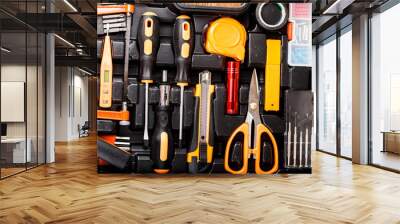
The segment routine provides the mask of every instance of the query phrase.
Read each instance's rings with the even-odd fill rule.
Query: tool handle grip
[[[249,141],[249,137],[248,135],[250,126],[246,123],[243,123],[237,128],[235,130],[230,136],[226,145],[225,155],[224,160],[224,167],[226,171],[232,174],[246,174],[248,170],[248,163],[249,147],[248,149]],[[234,154],[233,145],[237,142],[241,142],[242,148],[242,158],[240,158],[242,163],[242,167],[235,167],[232,163],[232,159],[230,159],[236,155],[232,155],[233,152]]]
[[[249,139],[250,127],[247,123],[243,123],[232,133],[228,140],[226,147],[224,161],[224,167],[227,172],[234,174],[246,174],[248,171],[248,160],[252,154],[255,159],[255,174],[275,174],[279,167],[278,150],[276,141],[272,133],[266,126],[262,124],[258,124],[255,128],[255,132],[253,133],[255,136],[255,140],[253,148],[249,148],[251,139]],[[233,149],[233,145],[237,142],[241,142],[242,148],[242,167],[235,167],[232,163],[232,158],[236,155],[232,155]],[[265,164],[262,158],[266,158],[269,155],[265,155],[262,149],[262,145],[267,142],[272,143],[272,164]]]
[[[199,113],[200,109],[200,98],[197,94],[197,96],[195,96],[194,124],[191,142],[189,147],[187,157],[187,161],[190,174],[191,173],[202,173],[208,170],[211,164],[200,164],[200,142],[199,135],[200,117]],[[213,138],[211,141],[213,142]],[[211,132],[213,133],[212,129]]]
[[[213,160],[214,136],[214,122],[212,96],[215,90],[215,85],[208,85],[208,87],[202,86],[202,84],[197,84],[195,92],[195,109],[193,133],[188,155],[187,162],[192,163],[193,159],[191,158],[196,157],[200,163],[208,164],[212,164]]]
[[[169,127],[170,120],[169,117],[169,106],[158,106],[156,126],[153,132],[152,141],[152,153],[153,167],[155,172],[162,174],[169,172],[170,169],[174,151],[173,148],[173,139],[171,130]]]
[[[253,144],[255,144],[255,148],[253,151],[253,153],[256,159],[255,160],[255,173],[258,174],[275,174],[279,167],[278,151],[278,147],[275,138],[269,128],[262,124],[259,124],[256,128],[257,142]],[[262,151],[262,146],[264,142],[268,142],[272,143],[272,164],[265,164],[262,159],[268,156],[263,154],[266,153]]]
[[[130,4],[125,4],[123,5],[98,5],[97,8],[97,15],[105,15],[114,14],[129,13],[133,13],[134,11],[134,5]]]
[[[139,54],[140,60],[140,78],[142,81],[149,81],[153,80],[152,78],[153,68],[156,61],[157,56],[157,52],[159,48],[159,20],[156,14],[149,12],[145,12],[142,16],[139,23],[138,32],[138,40],[140,55]]]
[[[189,70],[191,66],[191,63],[194,46],[194,27],[191,18],[187,16],[183,15],[177,17],[174,24],[173,33],[173,41],[175,61],[177,68],[177,72],[175,80],[178,83],[187,83],[189,75]]]
[[[195,96],[194,99],[194,109],[193,124],[193,128],[192,137],[190,143],[188,152],[194,152],[198,147],[199,139],[199,112],[200,102],[200,98],[199,96]],[[192,155],[188,154],[188,159],[188,163],[192,162],[192,159],[190,158],[189,157]]]

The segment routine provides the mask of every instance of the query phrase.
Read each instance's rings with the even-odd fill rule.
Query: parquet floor
[[[371,167],[354,165],[347,161],[320,153],[314,153],[313,158],[314,173],[310,175],[246,176],[217,175],[211,176],[169,175],[165,176],[117,174],[100,175],[96,173],[96,154],[94,137],[85,140],[57,145],[57,163],[40,167],[22,174],[0,181],[0,223],[152,223],[302,223],[400,223],[400,175]]]

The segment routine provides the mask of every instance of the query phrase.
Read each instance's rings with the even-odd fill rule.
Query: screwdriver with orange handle
[[[168,71],[164,70],[162,76],[162,81],[159,88],[160,90],[160,99],[156,114],[156,122],[152,137],[151,148],[152,146],[152,153],[153,169],[155,173],[162,174],[168,173],[171,167],[171,164],[174,153],[173,148],[173,141],[172,132],[169,126],[170,122],[169,113],[170,86],[167,82],[167,72]]]
[[[157,14],[150,12],[146,12],[142,14],[139,24],[138,31],[138,40],[140,55],[140,77],[141,81],[145,86],[145,109],[144,134],[143,139],[145,147],[148,147],[149,143],[148,120],[148,113],[149,104],[148,106],[149,94],[149,85],[154,82],[153,77],[153,73],[154,67],[156,60],[159,47],[159,20]]]
[[[173,35],[173,42],[175,58],[175,63],[177,67],[177,71],[175,80],[178,87],[180,87],[180,97],[179,132],[179,147],[182,148],[183,134],[183,120],[184,98],[184,88],[188,85],[189,71],[190,71],[192,55],[194,47],[194,28],[192,24],[192,19],[188,16],[182,15],[177,17],[174,24]]]
[[[111,41],[110,37],[108,33],[109,27],[107,29],[107,35],[105,36],[104,43],[103,52],[101,61],[100,72],[100,93],[99,106],[103,108],[110,108],[112,104],[112,85],[113,73],[112,54]]]
[[[104,21],[102,22],[106,23],[107,34],[104,41],[103,54],[101,63],[100,80],[100,99],[99,106],[103,108],[110,108],[112,104],[112,81],[113,76],[112,71],[113,67],[112,60],[112,49],[111,42],[109,34],[110,30],[110,23]],[[97,15],[104,16],[114,14],[126,14],[126,26],[125,39],[124,72],[124,96],[126,99],[127,92],[128,78],[129,56],[129,47],[131,32],[131,15],[134,11],[134,5],[130,4],[125,4],[121,5],[115,4],[110,5],[97,5]]]

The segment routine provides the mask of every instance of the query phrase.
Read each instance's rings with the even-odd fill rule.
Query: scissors
[[[259,110],[259,91],[256,71],[254,68],[252,75],[249,92],[248,105],[248,110],[245,122],[240,125],[231,135],[228,140],[226,147],[224,165],[226,171],[233,174],[245,174],[248,172],[249,160],[252,156],[255,160],[255,174],[274,174],[278,169],[278,150],[276,141],[270,129],[262,123]],[[272,168],[269,164],[265,164],[264,160],[267,155],[262,155],[262,147],[266,147],[272,143],[272,153],[273,151]],[[234,147],[232,146],[236,146],[239,145],[242,153],[239,153],[242,166],[238,167],[232,165],[232,154]]]

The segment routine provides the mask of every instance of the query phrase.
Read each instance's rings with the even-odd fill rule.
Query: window
[[[45,162],[45,60],[46,56],[45,51],[45,35],[32,27],[2,11],[0,14],[0,84],[1,96],[0,113],[1,133],[0,156],[0,178],[4,178],[37,166]],[[19,13],[19,16],[23,17],[30,13],[39,13],[45,1],[0,1],[0,2],[0,8],[5,8]]]
[[[317,102],[318,112],[318,121],[317,125],[318,127],[317,140],[318,142],[317,149],[336,154],[337,143],[336,138],[337,129],[336,128],[336,83],[337,79],[336,62],[336,35],[319,46],[318,51],[318,78],[317,76],[318,84],[318,98]]]
[[[379,14],[374,15],[371,20],[371,46],[371,73],[370,84],[371,90],[370,105],[370,139],[372,143],[371,147],[371,162],[375,165],[381,166],[392,169],[400,170],[400,102],[399,98],[400,94],[400,71],[399,60],[400,44],[398,39],[400,31],[392,27],[398,27],[398,21],[400,21],[400,3],[392,8]]]
[[[342,31],[340,38],[340,155],[348,158],[352,158],[352,32],[351,26]]]

